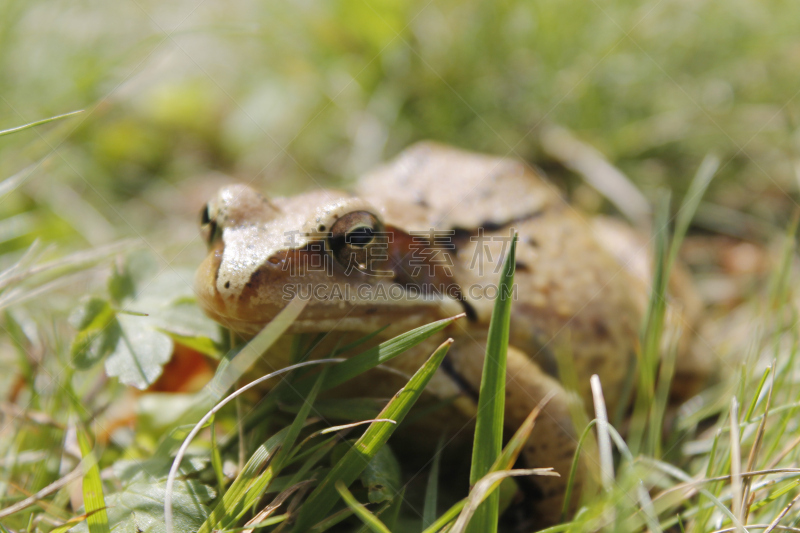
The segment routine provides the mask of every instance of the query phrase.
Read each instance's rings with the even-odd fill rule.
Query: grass
[[[90,433],[78,426],[82,462],[84,515],[58,512],[58,497],[65,485],[43,491],[7,518],[53,516],[52,531],[74,526],[94,531],[107,531],[122,518],[106,513],[119,505],[132,505],[119,489],[140,478],[165,489],[168,531],[182,531],[191,523],[199,531],[238,531],[242,526],[268,530],[323,531],[344,526],[382,532],[415,530],[404,524],[402,481],[386,470],[378,470],[395,488],[376,501],[364,496],[370,482],[362,474],[419,397],[450,345],[442,344],[406,385],[338,459],[333,453],[340,436],[364,426],[347,424],[320,431],[310,416],[318,394],[396,356],[450,324],[457,317],[420,327],[352,357],[305,361],[303,341],[295,343],[297,365],[282,370],[304,400],[290,424],[267,433],[234,480],[227,482],[223,461],[236,449],[230,445],[242,436],[236,432],[220,440],[220,433],[203,437],[211,451],[191,450],[189,446],[211,422],[237,416],[224,406],[264,380],[273,379],[278,373],[270,374],[222,399],[219,393],[238,381],[263,351],[275,342],[301,308],[287,307],[287,320],[277,319],[256,338],[226,355],[214,378],[198,397],[217,404],[188,432],[177,425],[152,457],[172,457],[170,439],[186,436],[167,476],[161,468],[144,467],[131,478],[103,483]],[[785,316],[763,340],[774,360],[758,374],[750,371],[753,360],[705,395],[729,395],[713,412],[703,403],[683,410],[677,423],[699,451],[683,468],[663,462],[660,437],[668,410],[654,378],[668,379],[670,372],[639,378],[637,392],[647,396],[647,409],[634,408],[631,435],[646,435],[654,445],[636,449],[643,439],[625,440],[608,421],[599,380],[593,381],[596,419],[589,422],[582,441],[596,428],[601,476],[600,493],[583,495],[584,504],[572,520],[546,531],[666,531],[675,527],[695,531],[742,529],[751,524],[787,528],[797,527],[797,517],[790,512],[799,486],[800,469],[795,468],[797,440],[793,415],[800,405],[787,375],[795,362],[796,339],[785,345],[783,337],[798,338],[786,292],[790,290],[795,224],[787,230],[781,259],[766,300],[775,316]],[[497,530],[499,505],[497,489],[505,477],[550,474],[545,470],[513,470],[514,461],[535,424],[537,409],[501,451],[503,402],[504,376],[502,361],[507,341],[510,299],[497,299],[494,312],[485,364],[473,452],[472,485],[468,495],[440,514],[437,501],[449,496],[437,493],[439,465],[434,469],[426,498],[425,525],[417,528],[425,533]],[[660,343],[650,340],[663,326],[664,279],[699,199],[694,195],[680,211],[678,227],[668,245],[663,235],[654,262],[665,266],[656,270],[650,317],[642,331],[643,344],[658,357]],[[262,404],[260,414],[280,420],[280,386]],[[715,165],[705,164],[691,189],[700,196],[708,183]],[[514,246],[510,248],[500,285],[513,284]],[[218,493],[176,483],[179,479],[217,487]],[[40,414],[30,418],[21,436],[42,424]],[[667,210],[660,209],[655,228],[667,227]],[[201,461],[193,470],[181,470],[186,457]],[[308,376],[302,369],[311,365],[326,365],[322,371]],[[142,516],[159,515],[154,508],[137,507]],[[332,352],[330,356],[359,347],[355,344]],[[104,495],[115,494],[116,503],[109,506]],[[249,447],[260,432],[250,429]],[[86,266],[67,257],[63,264]],[[24,334],[18,329],[17,338],[24,342]],[[70,276],[72,268],[59,269]],[[109,286],[126,285],[118,280]]]
[[[357,398],[339,406],[333,428],[320,422],[315,396],[397,356],[451,322],[429,324],[371,349],[351,344],[327,353],[311,352],[315,338],[297,337],[293,360],[347,357],[321,371],[299,366],[287,376],[304,402],[279,385],[264,401],[248,391],[222,407],[187,440],[196,423],[242,381],[245,370],[280,335],[281,322],[256,341],[239,345],[198,312],[189,289],[193,269],[205,252],[195,227],[196,211],[218,183],[208,173],[227,174],[277,194],[317,186],[339,185],[418,139],[431,138],[475,150],[517,156],[541,165],[587,214],[624,211],[612,194],[587,185],[598,179],[543,139],[560,130],[596,149],[655,206],[656,273],[640,354],[644,370],[632,385],[634,416],[602,415],[602,389],[597,387],[596,419],[577,422],[591,479],[578,513],[552,531],[788,531],[800,529],[798,394],[797,229],[798,7],[790,2],[743,0],[728,4],[665,1],[585,3],[572,0],[535,2],[311,2],[305,10],[295,3],[176,3],[173,13],[153,4],[10,2],[0,4],[0,362],[0,531],[162,530],[165,500],[172,501],[174,531],[259,529],[284,532],[309,525],[315,531],[458,531],[470,522],[482,530],[513,530],[513,510],[496,521],[499,477],[521,475],[513,460],[535,417],[500,451],[501,371],[488,375],[480,396],[494,416],[479,420],[470,488],[447,463],[448,447],[422,476],[433,450],[402,454],[403,425],[379,420],[401,419],[423,377],[407,387],[389,414],[373,401]],[[690,264],[708,308],[695,328],[698,348],[720,355],[720,380],[674,412],[666,405],[675,333],[663,328],[667,274],[676,259]],[[193,411],[191,395],[132,392],[151,385],[174,346],[188,346],[220,362],[214,383]],[[492,337],[502,344],[504,329],[495,322]],[[172,470],[175,455],[184,440],[183,460]],[[357,458],[348,444],[369,446]],[[663,188],[672,189],[675,202],[666,203]],[[147,340],[139,351],[130,338]]]

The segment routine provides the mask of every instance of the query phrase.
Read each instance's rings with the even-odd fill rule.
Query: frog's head
[[[470,310],[447,268],[435,268],[431,261],[443,261],[439,253],[415,253],[424,244],[400,228],[384,224],[380,213],[366,201],[339,191],[320,190],[289,198],[278,198],[270,201],[246,185],[236,185],[222,188],[203,210],[201,217],[203,233],[209,247],[209,254],[198,269],[195,282],[200,304],[214,319],[238,332],[252,335],[271,320],[296,296],[309,301],[293,327],[293,331],[372,331],[388,324],[411,326]]]

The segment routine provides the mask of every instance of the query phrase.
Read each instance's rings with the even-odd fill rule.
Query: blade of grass
[[[511,291],[514,279],[517,233],[512,238],[500,279],[498,298],[495,301],[488,333],[486,350],[479,394],[478,408],[470,474],[470,481],[473,485],[490,472],[502,449],[503,423],[504,419],[507,353],[511,311]],[[499,515],[499,493],[492,491],[485,502],[475,511],[468,530],[473,533],[496,533]]]
[[[258,447],[237,477],[228,489],[221,500],[209,515],[198,531],[198,533],[207,533],[216,529],[225,529],[225,527],[217,527],[227,517],[238,509],[246,495],[258,478],[261,471],[265,469],[280,448],[290,427],[286,427],[268,439],[267,442]],[[167,514],[165,504],[165,523],[168,531],[172,527],[171,518],[166,518]]]
[[[110,533],[108,519],[99,469],[91,446],[89,437],[84,428],[80,427],[77,432],[78,443],[85,462],[85,471],[83,479],[83,492],[84,506],[87,516],[87,523],[90,533]]]
[[[444,444],[444,434],[442,434],[438,442],[429,474],[426,489],[422,520],[422,529],[429,527],[435,520],[438,501],[438,491],[441,454]]]
[[[293,531],[298,532],[308,531],[322,516],[326,515],[334,505],[338,496],[334,483],[341,480],[347,487],[357,478],[369,461],[386,442],[396,428],[396,424],[375,421],[339,461],[334,466],[325,478],[307,499],[300,512]],[[393,420],[399,423],[403,419],[422,393],[427,384],[435,373],[453,341],[449,339],[436,349],[429,359],[412,377],[405,387],[398,392],[380,414],[380,418]]]
[[[266,352],[280,337],[293,322],[308,302],[295,298],[265,327],[238,352],[232,351],[227,354],[218,367],[214,377],[196,396],[196,400],[182,418],[190,423],[201,418],[249,368],[254,362]],[[174,428],[162,441],[156,451],[156,455],[167,456],[178,446],[184,434],[185,427]],[[288,371],[283,369],[269,375],[273,377]],[[271,379],[265,376],[262,380]]]
[[[167,479],[165,502],[165,528],[168,533],[172,533],[173,528],[172,495],[175,478],[182,459],[191,442],[194,438],[215,414],[230,402],[248,390],[268,380],[301,367],[317,364],[325,364],[340,361],[338,360],[320,359],[296,364],[261,377],[240,388],[222,400],[202,417],[185,438],[174,460]],[[273,437],[268,443],[281,434],[285,435],[289,428],[285,428]],[[227,491],[226,496],[234,489],[233,485]],[[254,459],[255,455],[250,458],[249,465]],[[276,450],[269,450],[270,455]],[[186,428],[181,427],[181,432]]]
[[[608,492],[613,489],[615,475],[609,430],[609,426],[605,402],[599,377],[596,374],[591,376],[590,381],[594,403],[595,412],[597,423],[598,441],[601,477],[603,489]]]
[[[324,391],[337,386],[360,374],[378,365],[382,365],[450,325],[456,320],[466,315],[460,314],[453,317],[433,322],[400,335],[378,346],[348,359],[330,370],[325,382]],[[307,379],[298,383],[298,391],[305,392],[302,387],[309,387],[305,383]]]
[[[508,470],[518,457],[524,445],[527,441],[534,427],[535,421],[541,411],[553,396],[548,394],[532,411],[517,430],[493,465],[491,471]],[[444,527],[450,522],[455,520],[467,502],[468,498],[464,499],[456,503],[441,516],[424,529],[423,533],[434,533]]]
[[[671,271],[687,231],[703,196],[719,166],[718,158],[709,154],[704,159],[694,176],[683,202],[677,213],[673,236],[669,240],[669,195],[666,195],[656,210],[654,228],[655,251],[653,280],[650,299],[641,334],[642,339],[639,366],[639,377],[634,414],[631,419],[631,428],[628,442],[635,456],[640,452],[644,436],[649,427],[658,434],[661,421],[655,419],[664,409],[655,402],[655,380],[660,358],[660,352],[667,306],[667,295]],[[654,446],[655,436],[646,441],[648,455],[655,455],[657,451]]]
[[[79,114],[83,112],[83,110],[78,110],[67,113],[32,122],[21,126],[0,131],[0,137],[20,132],[34,127],[52,122]]]
[[[223,359],[220,364],[211,382],[203,389],[203,393],[208,394],[213,401],[217,400],[231,388],[241,377],[289,327],[299,315],[308,301],[300,298],[294,298],[281,312],[233,357]]]
[[[742,494],[743,490],[741,472],[740,431],[739,429],[738,404],[736,397],[731,398],[730,417],[730,440],[731,448],[730,452],[731,472],[731,511],[741,523],[743,517],[742,506]],[[744,533],[744,528],[737,526],[737,531]]]
[[[335,488],[350,509],[375,533],[391,533],[389,529],[373,514],[362,504],[359,502],[341,481],[335,482]]]
[[[323,382],[327,367],[317,377],[317,382],[312,391],[283,438],[278,450],[263,472],[259,474],[249,486],[243,498],[236,502],[235,508],[227,511],[220,521],[216,528],[224,528],[231,527],[240,520],[249,509],[253,507],[267,490],[270,484],[280,472],[286,462],[295,452],[294,445],[299,434],[306,422],[309,413]]]
[[[554,476],[559,475],[550,468],[534,468],[536,469],[503,470],[489,473],[474,484],[467,501],[458,518],[455,524],[449,531],[449,533],[460,533],[465,532],[468,524],[474,524],[474,521],[470,522],[470,520],[481,506],[483,502],[493,494],[497,493],[496,489],[499,487],[503,479],[510,477],[535,475]]]
[[[212,468],[215,474],[218,486],[218,493],[224,493],[226,484],[223,469],[223,464],[217,440],[215,422],[214,417],[212,417],[209,423],[210,424],[211,446],[211,454]]]
[[[286,461],[294,455],[294,445],[296,440],[305,424],[311,409],[323,384],[328,371],[330,367],[324,367],[322,371],[317,377],[316,383],[309,394],[304,400],[302,405],[291,426],[282,449],[278,453],[273,463],[275,466],[276,471],[280,471]]]
[[[259,525],[269,518],[292,494],[308,485],[311,481],[305,481],[296,484],[286,489],[279,494],[263,509],[245,524],[246,528],[242,530],[242,533],[252,533],[255,527],[264,527]]]
[[[333,368],[329,372],[321,391],[325,391],[380,365],[384,364],[427,339],[450,325],[456,320],[465,316],[463,313],[455,316],[430,323],[399,335],[346,360]],[[259,407],[248,416],[247,429],[253,425],[260,423],[267,414],[277,407],[279,399],[277,395],[269,395]],[[293,389],[296,394],[302,396],[307,395],[315,382],[309,377],[304,377],[293,384]]]

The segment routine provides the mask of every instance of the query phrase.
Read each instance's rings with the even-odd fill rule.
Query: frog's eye
[[[356,211],[347,214],[338,219],[333,225],[328,239],[330,248],[337,261],[346,268],[352,267],[362,271],[367,269],[370,261],[370,249],[379,239],[380,223],[376,217],[367,211]]]

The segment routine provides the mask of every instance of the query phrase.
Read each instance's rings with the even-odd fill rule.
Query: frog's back
[[[563,201],[555,188],[518,160],[473,153],[431,142],[422,142],[409,147],[393,160],[362,177],[357,186],[357,194],[383,209],[388,222],[400,218],[401,225],[409,229],[425,231],[430,228],[459,230],[484,226],[499,227],[544,211],[563,207]]]
[[[362,178],[356,192],[380,209],[387,223],[419,231],[452,230],[456,249],[455,274],[478,318],[473,334],[478,337],[489,322],[493,300],[485,296],[499,277],[498,260],[504,252],[512,230],[518,232],[516,290],[510,343],[533,358],[546,373],[558,376],[554,354],[560,346],[570,346],[584,399],[589,397],[589,375],[599,374],[612,404],[634,366],[639,330],[647,299],[647,284],[634,274],[619,250],[609,249],[609,234],[599,232],[594,220],[576,211],[562,198],[556,187],[527,165],[515,159],[486,156],[427,142],[410,147],[394,160]],[[633,252],[639,256],[648,252],[644,247]]]

